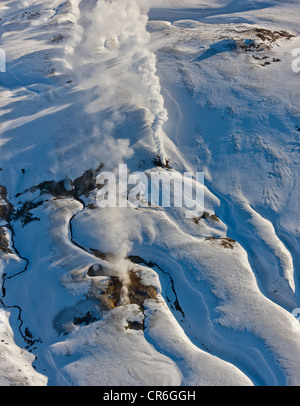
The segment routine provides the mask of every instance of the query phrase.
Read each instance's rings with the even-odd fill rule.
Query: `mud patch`
[[[7,234],[4,227],[0,227],[0,251],[4,252],[6,254],[13,254],[13,253],[9,246],[9,241],[7,237]]]
[[[171,303],[170,305],[172,308],[181,313],[182,317],[185,318],[185,314],[181,306],[180,306],[176,291],[174,282],[170,274],[164,270],[157,264],[150,261],[145,260],[139,256],[133,255],[127,257],[132,262],[136,264],[142,264],[147,266],[147,267],[155,269],[156,268],[161,272],[169,277],[170,282],[172,291],[174,295],[174,297],[173,306]],[[170,303],[172,302],[166,296],[166,300]]]
[[[39,218],[33,216],[31,211],[44,203],[50,196],[56,199],[73,198],[83,203],[80,199],[83,195],[88,198],[91,191],[100,187],[96,182],[96,178],[103,166],[102,164],[95,170],[90,169],[85,172],[79,177],[73,181],[69,179],[57,181],[44,181],[37,185],[25,190],[25,191],[16,195],[16,197],[25,197],[29,194],[33,195],[39,192],[39,196],[32,199],[28,198],[25,202],[18,202],[19,208],[15,210],[12,205],[8,203],[6,196],[7,194],[6,189],[1,186],[0,189],[0,217],[7,221],[16,220],[20,220],[23,227],[27,224],[33,221],[39,221]]]
[[[145,316],[144,311],[145,309],[144,302],[149,299],[158,300],[158,294],[157,290],[154,286],[143,283],[142,278],[142,271],[138,270],[128,270],[129,279],[126,284],[117,276],[106,276],[104,268],[97,264],[90,267],[87,272],[87,276],[92,279],[92,287],[87,295],[86,300],[81,301],[74,306],[63,310],[57,314],[53,321],[53,325],[58,335],[70,333],[78,326],[88,325],[102,319],[104,314],[113,309],[123,305],[122,294],[125,285],[128,293],[129,304],[133,304],[137,305],[140,312],[140,316],[138,320],[127,320],[126,330],[144,330],[144,320]]]
[[[39,11],[26,11],[22,14],[21,19],[24,20],[28,20],[30,21],[37,20],[41,15]]]
[[[232,249],[235,247],[236,241],[232,239],[226,237],[224,238],[208,237],[210,238],[206,238],[205,241],[215,241],[219,243],[222,247]]]
[[[55,44],[61,42],[64,38],[65,37],[61,34],[58,34],[56,35],[52,38],[49,40],[50,45],[51,44]]]
[[[255,28],[244,32],[251,35],[255,38],[248,39],[244,39],[242,43],[240,41],[240,49],[251,54],[256,61],[260,62],[260,66],[264,67],[272,64],[281,62],[281,58],[271,57],[269,54],[270,50],[275,46],[279,46],[278,40],[284,40],[288,41],[295,37],[295,35],[286,31],[282,30],[278,31],[272,31],[268,29],[262,28]]]
[[[123,285],[119,278],[117,277],[111,277],[108,283],[108,285],[106,289],[99,295],[99,299],[101,306],[104,310],[108,310],[112,309],[121,305],[121,294],[123,286]]]
[[[137,304],[141,310],[144,310],[144,301],[150,299],[157,300],[157,295],[158,293],[156,288],[152,285],[146,285],[142,282],[142,278],[138,271],[130,271],[129,273],[130,283],[128,287],[128,294],[129,300],[131,304]]]
[[[144,301],[148,299],[152,299],[157,300],[158,293],[155,287],[151,285],[145,285],[142,280],[142,276],[140,275],[138,270],[136,271],[131,270],[129,273],[129,281],[126,285],[128,292],[128,298],[130,304],[136,304],[143,312],[144,308]],[[120,278],[116,276],[111,276],[113,277],[109,277],[109,281],[106,288],[104,289],[98,297],[102,309],[109,310],[122,305],[122,290],[124,287],[124,285]]]
[[[164,165],[161,161],[161,158],[158,156],[152,161],[155,166],[158,167],[170,169],[172,169],[172,168],[169,163],[169,159],[168,161],[167,159]]]
[[[102,169],[104,164],[100,164],[95,170],[91,169],[87,170],[83,175],[74,180],[73,184],[75,191],[75,196],[73,197],[79,197],[83,195],[86,197],[88,197],[91,191],[100,188],[100,185],[97,184],[96,178],[99,173]]]
[[[295,37],[295,35],[283,30],[279,31],[272,31],[268,29],[260,28],[256,28],[255,30],[256,36],[260,38],[263,42],[266,42],[271,44],[274,43],[280,39],[284,39],[288,40],[294,37]]]
[[[193,220],[195,224],[199,225],[201,220],[207,220],[215,222],[220,222],[220,220],[215,213],[211,215],[207,212],[203,212],[202,216],[198,217],[194,217]]]
[[[131,330],[135,330],[139,331],[139,330],[143,331],[144,329],[144,323],[143,323],[136,321],[127,321],[128,325],[124,328],[127,330],[129,329]]]
[[[91,169],[86,171],[79,177],[74,180],[68,179],[57,181],[44,181],[39,184],[28,189],[23,192],[16,195],[18,197],[27,193],[33,193],[39,190],[41,194],[49,194],[56,198],[65,198],[69,197],[78,198],[83,195],[86,197],[88,197],[91,191],[100,188],[96,181],[97,176],[103,167],[103,164],[100,164],[95,170]]]
[[[268,29],[262,28],[256,28],[248,30],[243,33],[251,34],[254,38],[249,39],[245,39],[240,46],[240,48],[247,52],[260,51],[265,49],[265,48],[269,49],[273,47],[280,39],[289,40],[295,37],[295,35],[283,30],[279,31],[272,31]]]
[[[17,210],[14,214],[11,215],[11,220],[20,220],[23,228],[26,224],[27,224],[33,221],[40,221],[39,217],[34,217],[30,210],[32,210],[38,207],[44,203],[41,201],[35,203],[31,201],[28,201],[23,204],[21,208]]]
[[[59,335],[63,334],[67,334],[74,330],[77,326],[88,325],[98,320],[100,320],[102,315],[99,307],[97,302],[93,300],[88,299],[77,303],[74,307],[68,308],[63,310],[57,314],[53,321],[53,326]]]
[[[145,309],[144,302],[149,299],[158,300],[158,294],[157,290],[154,286],[143,283],[141,271],[137,269],[138,270],[129,270],[128,273],[129,278],[126,284],[117,276],[106,277],[107,281],[104,283],[106,287],[103,287],[103,283],[100,278],[98,287],[96,281],[95,283],[92,295],[98,300],[99,306],[102,312],[106,312],[115,308],[123,305],[122,294],[124,287],[126,289],[128,300],[128,304],[133,304],[137,305],[144,318],[144,311]],[[93,278],[101,277],[105,277],[103,273],[103,269],[99,268],[99,271],[95,270],[93,266],[88,269],[88,275]],[[126,329],[143,330],[144,328],[143,324],[139,321],[129,321]],[[102,289],[100,289],[100,283],[102,283]]]
[[[13,206],[9,203],[7,195],[7,189],[3,186],[0,185],[0,220],[5,220],[3,221],[9,222],[12,214],[13,212]]]

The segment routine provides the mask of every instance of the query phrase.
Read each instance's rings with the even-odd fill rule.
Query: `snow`
[[[10,313],[0,308],[0,358],[1,362],[0,367],[0,386],[43,386],[47,384],[47,377],[44,376],[36,372],[32,367],[32,363],[34,360],[34,355],[23,350],[16,345],[14,339],[14,335],[9,322]]]
[[[293,50],[300,47],[299,1],[162,0],[123,1],[4,0],[0,12],[0,48],[5,50],[7,67],[0,75],[1,136],[0,185],[6,188],[7,194],[0,188],[0,268],[2,292],[0,306],[0,385],[64,386],[111,385],[209,385],[300,385],[300,333],[295,327],[294,309],[299,307],[299,131],[300,125],[298,87],[299,74],[292,71]],[[149,201],[142,208],[132,205],[100,208],[97,204],[97,181],[105,171],[116,174],[120,164],[126,164],[131,175],[138,172],[181,180],[184,172],[204,173],[204,207],[161,207],[158,201]],[[191,193],[185,193],[186,203],[192,200]],[[202,189],[202,183],[194,181],[195,188]]]
[[[98,386],[110,386],[118,385],[129,386],[133,385],[174,386],[179,385],[181,381],[181,372],[174,361],[155,350],[153,346],[144,339],[143,334],[125,329],[127,321],[137,309],[130,306],[122,309],[116,309],[111,312],[108,318],[96,323],[93,327],[89,326],[82,331],[74,332],[68,340],[54,345],[50,349],[53,357],[60,366],[60,371],[66,375],[72,385],[81,386],[89,385]]]

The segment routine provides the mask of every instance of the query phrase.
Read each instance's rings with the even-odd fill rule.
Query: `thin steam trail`
[[[151,51],[147,49],[151,35],[147,31],[147,25],[148,17],[142,9],[144,1],[132,0],[99,0],[93,15],[93,24],[90,30],[90,36],[89,40],[92,44],[97,42],[97,49],[100,54],[105,55],[118,61],[117,65],[119,70],[119,76],[116,78],[118,87],[123,86],[130,90],[131,98],[130,102],[138,105],[146,110],[147,114],[147,120],[152,131],[157,154],[160,160],[162,165],[166,165],[166,159],[163,141],[163,126],[169,117],[164,106],[164,100],[161,92],[161,88],[156,67],[156,57]],[[114,75],[114,67],[112,67],[109,74]]]

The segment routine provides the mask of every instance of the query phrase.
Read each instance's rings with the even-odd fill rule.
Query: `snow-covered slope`
[[[300,106],[297,89],[299,77],[292,69],[292,51],[300,46],[300,2],[228,0],[210,1],[64,0],[2,0],[0,12],[0,46],[6,53],[6,73],[0,73],[1,134],[0,189],[0,242],[2,286],[0,308],[0,385],[300,385],[300,330],[292,311],[299,306],[299,152]],[[130,172],[158,173],[178,177],[185,172],[205,172],[205,210],[191,216],[185,208],[165,208],[156,206],[101,208],[97,205],[97,176],[105,171],[116,172],[124,162]]]

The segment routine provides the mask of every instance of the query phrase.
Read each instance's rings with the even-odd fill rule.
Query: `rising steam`
[[[83,54],[91,55],[91,50],[96,50],[95,57],[109,68],[99,78],[100,88],[107,86],[107,94],[111,96],[111,103],[115,105],[119,99],[115,92],[122,90],[122,95],[126,92],[126,101],[146,111],[148,124],[152,131],[157,154],[163,166],[166,162],[163,142],[163,126],[168,118],[167,112],[164,106],[164,100],[161,94],[161,88],[156,68],[156,57],[151,51],[147,49],[151,35],[147,31],[147,25],[148,17],[141,8],[143,1],[131,0],[99,0],[90,18],[91,22],[89,31],[85,35],[85,42]]]

